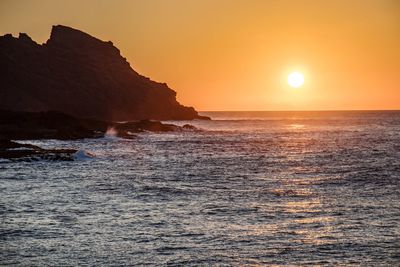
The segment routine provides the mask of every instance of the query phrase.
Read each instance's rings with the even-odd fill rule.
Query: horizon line
[[[338,109],[336,110],[332,109],[327,109],[325,110],[198,110],[198,112],[349,112],[353,111],[353,112],[357,111],[357,112],[386,111],[399,111],[400,113],[400,109]]]

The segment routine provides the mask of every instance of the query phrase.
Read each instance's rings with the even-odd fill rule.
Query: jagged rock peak
[[[115,47],[111,41],[103,41],[88,34],[84,32],[67,26],[59,25],[54,25],[52,28],[50,38],[46,43],[49,46],[57,46],[74,48],[85,49],[85,48],[92,49],[104,49],[111,50],[119,55],[120,53],[119,49]]]
[[[31,37],[25,33],[19,33],[18,39],[20,39],[22,41],[29,43],[33,43],[38,44],[34,41],[33,41]]]

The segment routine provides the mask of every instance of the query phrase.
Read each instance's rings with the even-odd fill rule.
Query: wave
[[[73,159],[78,161],[85,160],[93,159],[95,156],[95,155],[91,153],[84,150],[79,150],[73,154]]]

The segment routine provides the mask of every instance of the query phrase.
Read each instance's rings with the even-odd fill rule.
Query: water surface
[[[82,158],[72,162],[0,162],[0,265],[155,265],[269,265],[308,264],[329,265],[343,264],[368,265],[400,265],[400,112],[388,112],[215,112],[201,114],[213,117],[213,121],[190,121],[201,130],[161,134],[143,133],[133,140],[106,138],[94,140],[66,141],[47,140],[29,142],[44,147],[64,147],[81,149],[95,154],[95,158]],[[181,125],[189,122],[174,122]]]

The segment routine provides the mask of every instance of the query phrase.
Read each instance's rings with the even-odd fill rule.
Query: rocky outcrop
[[[40,45],[36,43],[27,35],[22,33],[16,38],[9,34],[0,37],[0,109],[35,112],[55,110],[81,118],[92,118],[111,121],[120,121],[145,119],[168,120],[182,120],[202,118],[192,107],[184,107],[176,101],[176,92],[171,89],[164,83],[158,83],[135,72],[112,42],[104,42],[78,30],[59,25],[53,26],[50,38],[45,44]]]
[[[77,118],[57,111],[41,112],[17,112],[4,110],[0,110],[0,140],[25,140],[48,139],[73,140],[87,138],[97,138],[109,135],[125,138],[134,138],[136,133],[147,131],[152,132],[186,131],[195,129],[193,126],[185,125],[181,127],[171,124],[162,123],[158,121],[144,120],[119,123],[117,122]]]
[[[28,144],[23,144],[8,140],[0,140],[0,159],[12,160],[35,161],[39,160],[62,161],[70,161],[74,160],[74,156],[78,151],[74,149],[44,149],[40,147],[34,145]]]

